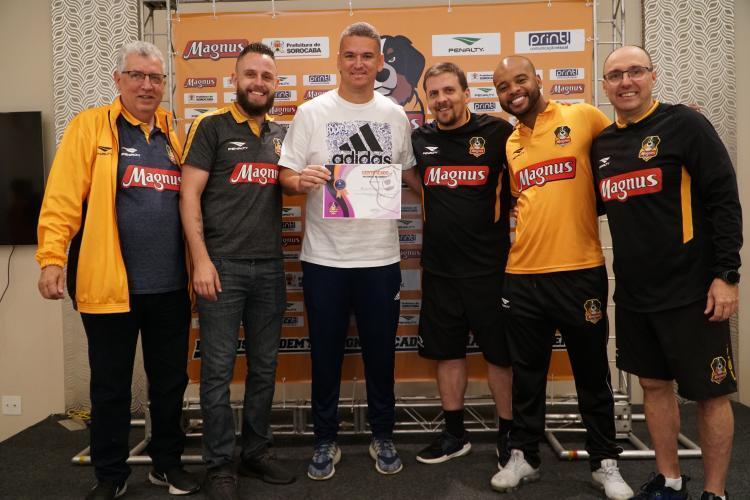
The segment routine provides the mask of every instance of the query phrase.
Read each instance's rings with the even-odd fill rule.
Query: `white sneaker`
[[[608,499],[613,500],[624,500],[629,499],[635,495],[633,491],[621,476],[616,460],[612,459],[601,460],[600,468],[592,473],[592,479],[594,486],[603,491]]]
[[[525,459],[522,450],[513,449],[509,460],[505,466],[491,478],[491,487],[495,490],[501,492],[508,492],[517,489],[524,483],[529,483],[539,480],[540,476],[539,469],[531,467]]]

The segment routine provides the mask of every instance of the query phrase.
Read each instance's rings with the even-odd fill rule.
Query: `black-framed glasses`
[[[615,70],[603,75],[603,79],[610,84],[615,84],[621,82],[625,73],[632,80],[638,80],[644,77],[647,73],[651,72],[653,68],[642,66],[635,66],[625,70]]]
[[[161,85],[164,81],[167,75],[163,74],[153,73],[148,74],[138,71],[122,71],[121,73],[127,75],[138,83],[142,83],[147,76],[153,85]]]

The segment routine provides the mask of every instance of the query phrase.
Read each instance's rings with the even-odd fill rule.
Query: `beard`
[[[510,102],[504,103],[500,102],[501,108],[507,113],[514,116],[519,119],[527,113],[536,107],[537,103],[540,99],[541,95],[540,87],[538,85],[536,88],[528,92],[528,102],[526,107],[518,111],[514,112],[510,106]]]
[[[450,127],[454,125],[460,121],[461,117],[460,115],[456,113],[452,108],[451,112],[447,118],[448,119],[441,119],[439,112],[434,116],[439,125],[446,127]]]
[[[273,107],[274,99],[274,94],[270,92],[264,104],[254,104],[250,102],[245,91],[237,88],[236,97],[237,95],[237,103],[248,116],[263,116]]]

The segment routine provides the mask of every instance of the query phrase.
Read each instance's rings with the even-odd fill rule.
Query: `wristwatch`
[[[739,284],[740,280],[740,273],[736,270],[727,270],[723,271],[717,275],[718,278],[730,284],[734,285]]]

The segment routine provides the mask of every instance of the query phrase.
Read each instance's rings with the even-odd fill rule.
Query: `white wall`
[[[39,270],[34,258],[35,246],[17,246],[13,254],[10,267],[10,286],[0,306],[0,395],[22,395],[22,416],[0,415],[0,442],[50,415],[64,410],[61,303],[42,300],[36,286]],[[50,4],[48,0],[3,0],[0,4],[0,46],[4,47],[0,59],[0,64],[5,70],[0,82],[0,112],[23,111],[42,111],[45,151],[45,164],[47,170],[54,153],[54,142],[51,68],[52,64]],[[0,245],[0,292],[6,283],[6,270],[11,247]]]

